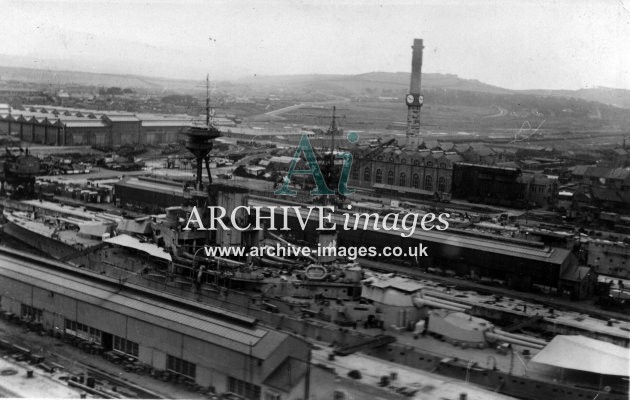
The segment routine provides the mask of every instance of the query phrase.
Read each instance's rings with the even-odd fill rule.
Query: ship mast
[[[210,124],[210,107],[209,88],[209,74],[207,74],[206,81],[206,125],[209,126]]]
[[[331,143],[329,159],[329,164],[331,168],[331,170],[334,166],[334,154],[335,140],[335,136],[338,130],[337,126],[336,115],[336,106],[333,106],[332,117],[331,125],[329,129],[329,133],[331,137]]]
[[[206,79],[206,90],[207,94],[206,101],[206,121],[205,125],[193,124],[187,134],[186,148],[195,156],[196,162],[196,175],[195,190],[200,193],[202,192],[204,187],[202,177],[203,163],[205,161],[209,184],[212,184],[212,178],[209,163],[209,154],[213,147],[213,140],[221,136],[220,131],[212,124],[210,110],[209,87],[209,73]]]

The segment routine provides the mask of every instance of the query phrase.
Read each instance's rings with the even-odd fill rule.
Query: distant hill
[[[298,89],[316,85],[320,88],[341,91],[345,91],[347,95],[355,95],[364,94],[370,90],[389,91],[400,93],[406,93],[410,80],[410,73],[400,72],[395,73],[385,72],[371,72],[357,75],[301,75],[257,76],[244,78],[234,82],[249,86],[255,90],[266,88]],[[491,93],[508,93],[512,91],[473,80],[462,79],[453,74],[422,73],[422,88],[433,88],[475,91]]]
[[[234,91],[243,94],[257,94],[273,92],[290,92],[313,91],[341,96],[356,96],[377,94],[398,96],[406,93],[411,75],[407,72],[370,72],[356,75],[329,74],[325,75],[310,74],[294,75],[262,76],[258,75],[231,81],[215,83],[216,87],[229,92]],[[20,62],[13,57],[0,54],[0,81],[16,81],[37,84],[101,86],[113,86],[152,90],[164,90],[185,92],[200,91],[203,79],[175,79],[127,74],[114,74],[65,70],[26,68],[13,65]],[[600,87],[576,90],[511,90],[491,85],[472,79],[463,79],[454,74],[424,73],[422,77],[422,89],[437,89],[467,91],[496,94],[526,94],[570,98],[592,101],[624,108],[630,108],[630,90]]]
[[[192,90],[199,85],[200,81],[184,80],[141,76],[135,75],[126,75],[73,71],[0,66],[0,82],[5,81],[15,81],[29,83],[46,85],[50,84],[55,85],[71,85],[119,87],[126,87],[142,89]],[[0,63],[4,56],[0,55]]]
[[[549,91],[551,90],[531,90],[523,91],[521,92],[539,95],[567,97],[577,98],[590,101],[594,101],[619,107],[626,108],[630,108],[630,90],[604,87],[598,87],[596,88],[580,89],[575,91],[561,90]]]

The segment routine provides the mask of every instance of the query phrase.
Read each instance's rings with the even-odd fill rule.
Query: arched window
[[[394,172],[390,170],[388,173],[387,182],[388,185],[393,185],[394,183]]]
[[[412,187],[417,188],[421,187],[420,186],[420,182],[419,175],[417,174],[413,174],[412,179]]]
[[[364,180],[366,181],[370,181],[371,177],[371,172],[369,167],[366,167],[364,171]]]
[[[440,177],[438,180],[438,192],[445,192],[446,190],[446,180],[444,177]]]
[[[399,186],[405,187],[406,185],[406,174],[403,172],[401,172],[399,178]]]
[[[381,169],[378,169],[376,170],[375,183],[382,183],[383,179],[383,174]]]
[[[433,187],[432,176],[428,175],[426,175],[424,179],[424,190],[431,191],[433,190]]]

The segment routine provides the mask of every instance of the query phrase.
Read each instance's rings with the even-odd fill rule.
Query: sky
[[[320,74],[358,74],[377,71],[409,72],[411,68],[411,46],[415,37],[424,39],[423,73],[448,73],[511,89],[577,89],[601,86],[630,89],[630,0],[443,0],[393,1],[357,0],[181,1],[107,1],[25,1],[0,0],[2,15],[0,34],[1,65],[155,76],[199,80],[209,73],[212,80],[231,80],[258,75]]]

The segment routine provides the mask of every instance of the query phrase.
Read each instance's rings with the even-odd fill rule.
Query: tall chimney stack
[[[407,137],[419,136],[420,132],[420,112],[423,102],[423,97],[420,92],[421,86],[421,77],[423,48],[424,48],[422,39],[415,39],[412,48],[412,68],[409,93],[406,97],[406,103],[408,107],[407,126]]]

